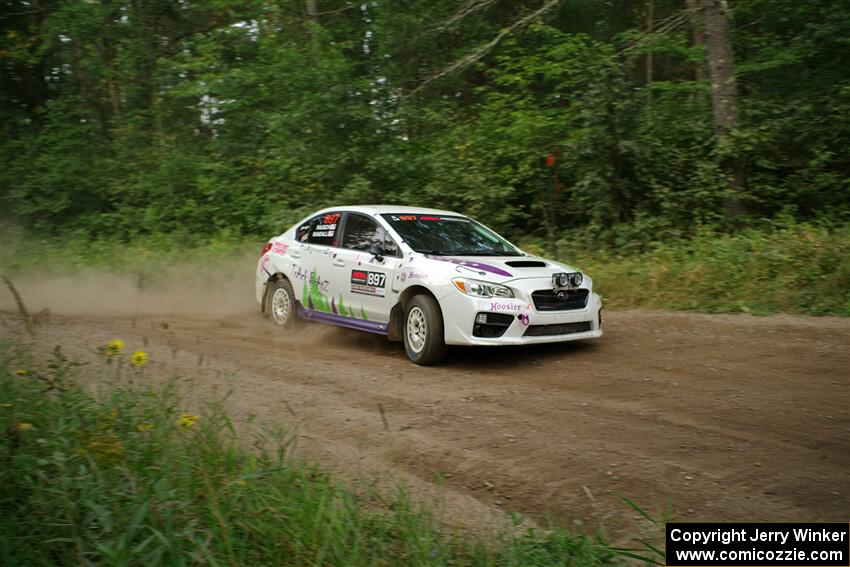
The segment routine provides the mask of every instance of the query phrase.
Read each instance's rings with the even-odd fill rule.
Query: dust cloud
[[[47,309],[51,314],[66,315],[112,315],[121,316],[180,315],[221,316],[254,313],[258,310],[254,292],[254,276],[257,259],[256,254],[245,254],[238,257],[229,257],[213,264],[183,264],[170,266],[154,271],[120,274],[90,270],[73,273],[49,273],[11,277],[28,311],[34,314]],[[18,310],[14,296],[3,283],[0,292],[0,311],[11,312]]]

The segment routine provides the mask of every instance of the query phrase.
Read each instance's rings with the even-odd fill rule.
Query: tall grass
[[[741,312],[761,315],[781,312],[805,314],[850,316],[850,227],[829,228],[810,225],[789,224],[725,234],[707,229],[699,230],[689,238],[678,238],[647,243],[636,241],[618,248],[598,247],[586,241],[561,240],[558,247],[561,259],[583,270],[593,278],[595,290],[602,294],[607,308],[650,308],[699,311],[708,313]],[[545,254],[544,247],[539,243],[531,243],[528,250]]]
[[[596,243],[579,232],[558,242],[559,258],[582,269],[594,279],[596,290],[603,294],[608,308],[653,308],[710,312],[789,313],[850,316],[850,226],[828,227],[787,222],[725,235],[707,228],[696,229],[693,235],[659,240],[623,237],[623,244],[616,248]],[[0,235],[5,245],[0,248],[0,271],[14,276],[23,273],[67,273],[91,268],[143,277],[164,273],[175,263],[196,265],[207,271],[236,259],[257,256],[265,237],[249,240],[223,233],[214,238],[199,239],[190,235],[152,235],[130,243],[72,235],[62,239],[34,237],[8,228]],[[528,252],[548,257],[549,246],[543,241],[531,239],[520,243]]]
[[[485,542],[443,530],[428,510],[401,496],[387,507],[369,508],[321,471],[293,457],[285,433],[260,429],[238,434],[220,402],[211,403],[196,411],[186,407],[175,381],[159,387],[145,385],[145,366],[133,367],[124,354],[103,350],[99,363],[80,366],[67,359],[58,348],[45,366],[33,362],[26,351],[9,342],[0,345],[0,510],[0,565],[353,565],[616,565],[629,551],[612,549],[599,539],[570,534],[561,529],[507,533]],[[99,384],[99,396],[75,386],[79,374]]]
[[[259,256],[260,248],[267,238],[245,239],[224,231],[214,236],[199,236],[187,233],[154,234],[139,237],[131,242],[118,241],[112,238],[93,237],[87,233],[70,233],[60,237],[30,233],[14,226],[0,227],[0,239],[4,244],[0,249],[0,271],[14,275],[24,273],[65,273],[93,269],[111,272],[136,274],[157,271],[176,263],[194,263],[198,265],[215,265],[224,260],[251,254]]]

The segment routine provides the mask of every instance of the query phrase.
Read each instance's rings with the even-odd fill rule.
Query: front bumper
[[[596,294],[590,293],[583,308],[558,311],[537,311],[531,297],[531,291],[545,288],[545,282],[527,282],[520,290],[513,284],[507,284],[514,288],[517,297],[512,299],[478,299],[453,291],[439,301],[444,317],[445,343],[453,345],[513,345],[551,343],[602,337],[600,313],[602,307],[601,298]],[[511,314],[512,320],[501,336],[490,338],[474,335],[475,317],[480,313]]]

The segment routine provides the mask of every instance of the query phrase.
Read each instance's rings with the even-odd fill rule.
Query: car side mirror
[[[375,259],[382,263],[384,256],[385,250],[380,242],[373,242],[369,248],[369,252],[373,255]]]

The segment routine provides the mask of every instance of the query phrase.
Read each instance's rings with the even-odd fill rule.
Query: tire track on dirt
[[[346,478],[401,477],[408,486],[445,484],[441,498],[455,501],[449,520],[463,526],[485,517],[488,509],[517,510],[541,520],[549,515],[593,529],[602,525],[616,533],[635,533],[639,523],[617,494],[627,495],[656,516],[668,513],[687,520],[845,520],[850,514],[850,403],[850,323],[832,318],[717,316],[655,312],[608,313],[606,337],[599,342],[510,349],[457,349],[442,367],[422,368],[408,363],[400,347],[372,336],[310,324],[289,338],[254,314],[219,317],[182,316],[130,319],[118,317],[56,317],[46,331],[51,340],[93,344],[121,333],[147,339],[153,357],[168,360],[168,371],[196,372],[193,386],[198,396],[230,387],[237,413],[297,423],[301,447]],[[384,407],[390,428],[384,430],[377,405]]]

